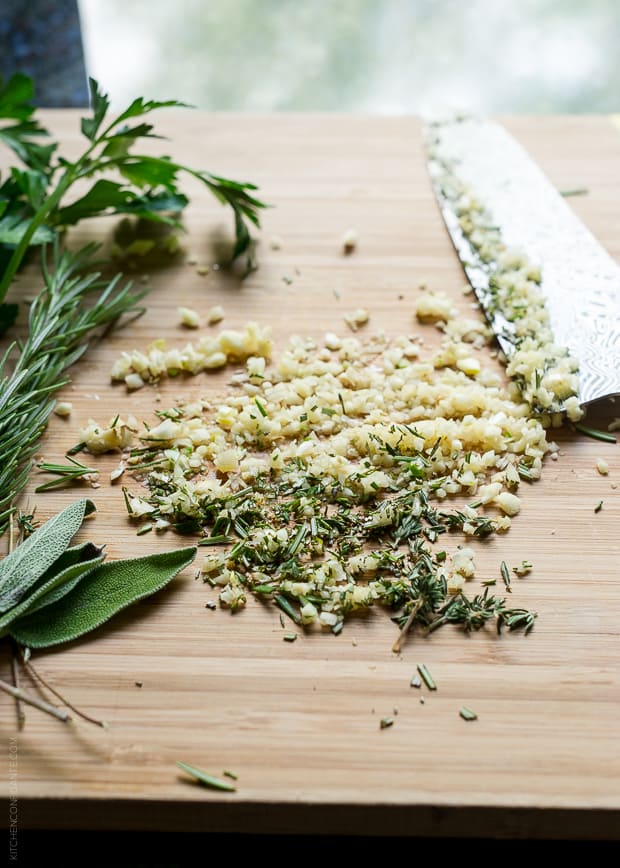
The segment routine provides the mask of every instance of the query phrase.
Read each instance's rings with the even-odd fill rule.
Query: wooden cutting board
[[[620,459],[618,447],[560,431],[560,460],[546,463],[542,480],[524,490],[522,511],[508,534],[477,546],[478,579],[498,576],[500,562],[533,561],[533,573],[516,583],[512,602],[539,612],[531,635],[465,634],[449,627],[427,638],[415,635],[397,656],[390,651],[396,628],[382,610],[351,622],[339,636],[311,633],[287,644],[276,612],[252,603],[237,615],[204,607],[216,595],[187,569],[167,590],[124,613],[86,639],[34,657],[41,674],[83,710],[110,723],[107,732],[84,724],[71,728],[30,709],[24,731],[16,732],[15,709],[7,698],[0,703],[0,732],[18,761],[17,786],[21,827],[588,838],[617,838],[620,818],[620,752],[617,732],[620,709],[620,584],[619,577]],[[451,294],[465,313],[464,279],[430,190],[422,153],[420,124],[416,119],[328,115],[239,116],[189,112],[167,114],[159,124],[172,141],[154,147],[192,165],[259,184],[261,196],[275,206],[264,215],[258,270],[243,281],[221,271],[202,276],[186,258],[212,264],[217,237],[230,234],[229,215],[191,183],[184,260],[152,275],[147,314],[98,345],[73,371],[73,384],[62,393],[75,407],[69,420],[53,419],[40,450],[47,460],[60,459],[89,416],[103,422],[121,411],[151,421],[154,408],[181,396],[219,394],[230,373],[161,384],[162,404],[151,387],[131,395],[108,381],[111,364],[122,349],[147,346],[157,336],[179,345],[190,337],[177,323],[176,307],[183,304],[201,312],[222,303],[228,328],[253,320],[271,325],[277,348],[294,332],[319,337],[327,330],[345,333],[344,314],[362,305],[372,312],[367,331],[422,332],[431,343],[434,330],[417,326],[412,313],[420,282]],[[569,203],[615,258],[620,260],[620,135],[606,117],[519,118],[504,121],[560,189],[586,187],[588,192]],[[109,558],[132,556],[187,543],[174,537],[138,537],[126,518],[121,491],[106,481],[117,457],[100,457],[102,487],[37,495],[37,516],[43,520],[83,493],[93,497],[99,509],[83,536],[106,544]],[[236,794],[195,787],[176,770],[179,759],[218,775],[230,768],[238,777]],[[45,118],[70,150],[78,148],[78,114],[58,111]],[[112,223],[99,220],[74,232],[74,240],[110,239]],[[425,663],[439,686],[435,693],[409,687],[417,663]],[[344,257],[339,239],[352,226],[359,234],[358,250]],[[37,291],[36,273],[28,270],[19,280],[24,292]],[[478,712],[478,721],[467,723],[457,714],[464,703]],[[9,794],[7,750],[3,752],[2,790]],[[609,461],[609,476],[600,476],[595,466],[599,456]],[[0,675],[9,679],[9,655],[3,647]],[[395,717],[392,728],[379,729],[384,716]],[[271,249],[271,237],[281,236],[281,249]]]

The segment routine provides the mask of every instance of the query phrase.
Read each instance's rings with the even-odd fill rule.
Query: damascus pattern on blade
[[[620,268],[578,218],[521,145],[499,124],[484,119],[468,118],[440,124],[434,132],[433,148],[440,159],[451,164],[451,170],[475,195],[492,217],[506,246],[521,249],[542,269],[541,286],[556,344],[566,347],[579,364],[579,402],[585,405],[602,398],[620,395]],[[449,199],[442,195],[438,186],[442,168],[430,158],[429,167],[444,220],[469,280],[505,354],[509,357],[514,349],[512,324],[499,313],[490,309],[488,272],[460,228],[459,220]]]

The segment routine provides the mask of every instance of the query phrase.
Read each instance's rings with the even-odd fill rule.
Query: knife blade
[[[457,192],[466,189],[483,207],[492,224],[488,228],[506,247],[524,251],[529,261],[539,266],[541,289],[555,343],[567,350],[579,367],[578,401],[583,407],[601,399],[620,395],[620,267],[572,211],[564,199],[521,145],[499,124],[488,119],[467,117],[427,124],[426,135],[429,174],[443,218],[467,277],[507,359],[511,358],[518,349],[518,323],[512,313],[499,308],[492,281],[496,265],[463,229],[462,213],[459,213]]]

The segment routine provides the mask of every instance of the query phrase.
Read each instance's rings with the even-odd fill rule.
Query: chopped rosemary
[[[35,490],[36,493],[42,492],[68,485],[72,482],[80,479],[84,479],[90,475],[99,473],[97,468],[89,467],[68,456],[70,464],[65,465],[61,464],[45,463],[45,462],[37,464],[38,469],[44,472],[53,474],[58,476],[58,479],[51,480],[39,486]]]
[[[477,714],[466,706],[462,706],[459,711],[460,716],[466,721],[470,721],[477,720]]]
[[[436,690],[437,688],[436,684],[433,678],[427,668],[424,664],[418,664],[417,667],[419,674],[429,690]]]
[[[197,544],[200,546],[209,546],[214,545],[227,544],[231,542],[231,538],[225,534],[219,534],[213,535],[200,539]]]
[[[510,575],[508,567],[505,561],[502,561],[500,567],[501,576],[507,591],[507,592],[511,592],[510,581]]]
[[[192,777],[201,784],[209,788],[231,792],[236,792],[236,787],[232,784],[178,760],[176,765],[182,770]]]
[[[617,439],[613,434],[578,423],[574,423],[574,428],[581,433],[585,435],[604,442],[616,443]]]
[[[588,188],[582,188],[574,188],[563,190],[558,191],[562,197],[568,197],[585,195],[589,193]]]
[[[495,502],[476,494],[476,485],[491,481],[491,472],[519,467],[520,475],[537,480],[546,447],[541,439],[524,453],[512,423],[504,423],[504,446],[497,449],[502,463],[483,470],[483,452],[454,446],[461,419],[438,417],[434,405],[424,420],[413,422],[405,406],[393,422],[387,411],[381,417],[366,387],[382,366],[375,363],[377,346],[346,359],[315,360],[309,342],[298,342],[279,369],[265,369],[266,377],[248,393],[229,396],[221,423],[206,411],[201,420],[209,450],[191,447],[193,419],[176,423],[177,440],[132,451],[137,460],[153,465],[138,496],[124,492],[129,516],[199,536],[199,546],[226,546],[225,550],[205,553],[204,581],[218,589],[221,604],[234,610],[244,605],[251,596],[274,605],[301,630],[314,627],[340,634],[349,614],[381,605],[389,609],[398,630],[392,649],[398,653],[409,636],[426,635],[450,623],[470,632],[488,626],[531,629],[536,615],[525,610],[510,609],[505,600],[485,592],[469,598],[450,587],[450,537],[456,534],[480,538],[507,528],[518,507],[514,475],[501,494],[509,500]],[[386,370],[401,370],[404,357],[389,361],[395,348],[386,343]],[[383,371],[371,393],[378,399],[390,386]],[[230,454],[235,469],[225,470],[217,465],[222,454]],[[450,501],[452,494],[467,499],[458,509]]]
[[[603,506],[603,500],[600,500],[596,506],[595,505],[594,512],[596,513],[600,512]]]

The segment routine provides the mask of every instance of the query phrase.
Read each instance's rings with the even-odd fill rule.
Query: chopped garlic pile
[[[419,344],[410,336],[376,336],[366,341],[328,334],[322,344],[295,336],[275,364],[268,365],[266,332],[253,325],[241,333],[250,336],[236,356],[247,355],[244,371],[234,374],[229,395],[215,405],[205,400],[158,413],[161,422],[139,434],[144,447],[130,455],[127,470],[144,471],[145,492],[126,494],[130,516],[154,520],[156,528],[176,527],[205,533],[209,545],[238,541],[227,551],[210,550],[201,568],[206,580],[219,587],[221,603],[235,609],[245,604],[248,592],[272,596],[281,607],[293,606],[301,624],[317,623],[340,631],[346,613],[379,602],[395,605],[403,594],[403,576],[426,570],[444,584],[445,593],[459,593],[460,581],[473,575],[473,563],[467,548],[453,556],[451,578],[444,564],[445,554],[425,548],[453,529],[471,537],[506,530],[521,506],[517,492],[522,479],[538,479],[545,454],[556,447],[547,443],[544,427],[514,389],[505,389],[499,376],[485,366],[476,353],[486,328],[466,323],[460,329],[454,324],[435,357],[421,361]]]
[[[106,425],[99,425],[94,419],[89,419],[87,425],[80,430],[80,439],[86,450],[94,454],[99,454],[112,451],[126,449],[132,445],[139,427],[137,420],[131,415],[126,421],[117,416]]]
[[[124,381],[129,390],[139,389],[147,383],[157,382],[163,375],[174,376],[182,372],[193,374],[206,370],[220,368],[231,362],[240,362],[251,356],[270,358],[272,346],[268,330],[260,327],[254,323],[248,323],[243,330],[223,330],[217,335],[205,335],[195,342],[186,344],[184,348],[168,348],[163,340],[157,341],[145,352],[134,350],[130,352],[123,352],[113,365],[111,376],[113,381]],[[213,309],[209,321],[216,322],[213,318]]]
[[[541,289],[542,276],[540,267],[532,262],[524,252],[507,248],[502,239],[501,231],[484,205],[458,176],[458,167],[441,154],[441,123],[433,126],[435,138],[429,145],[429,152],[439,173],[436,183],[440,186],[442,195],[450,202],[458,219],[461,232],[470,245],[472,264],[488,277],[488,286],[484,291],[483,307],[488,318],[498,317],[508,322],[503,335],[513,346],[507,365],[507,373],[519,386],[524,397],[536,412],[546,415],[547,424],[551,415],[563,412],[574,422],[584,416],[577,397],[579,392],[578,363],[564,347],[555,344],[544,295]]]

